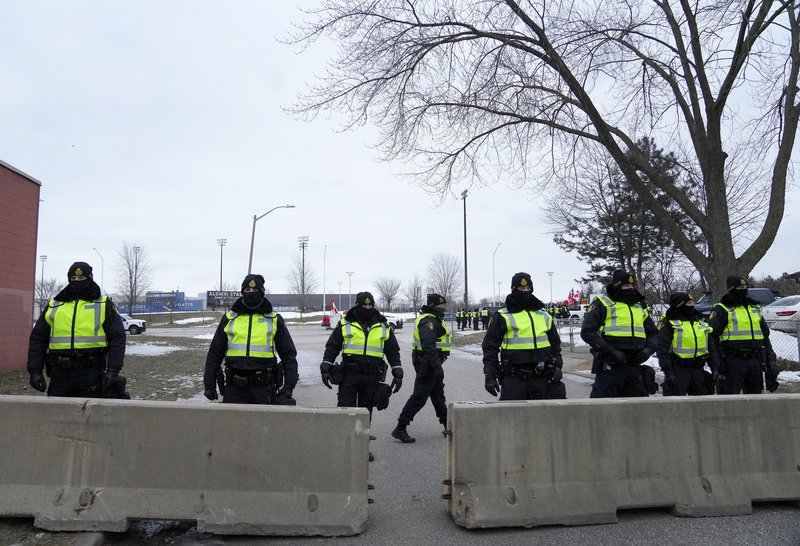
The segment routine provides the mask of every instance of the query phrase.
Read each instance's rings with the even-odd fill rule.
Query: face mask
[[[243,303],[249,308],[253,309],[259,306],[263,300],[263,295],[259,292],[248,292],[243,295]]]
[[[525,292],[517,290],[513,290],[511,295],[511,299],[513,303],[521,308],[526,309],[530,308],[532,306],[534,297],[532,292]]]
[[[684,304],[684,305],[678,308],[676,312],[677,316],[683,319],[687,319],[691,318],[694,314],[694,306],[689,306]]]
[[[637,302],[638,297],[637,293],[635,289],[628,289],[624,290],[619,290],[619,301],[628,304],[633,304]]]
[[[360,306],[355,309],[355,316],[357,320],[368,320],[372,318],[374,309],[367,309]]]
[[[744,303],[747,297],[747,290],[736,289],[729,292],[730,296],[734,302],[739,303]]]
[[[74,295],[79,296],[87,295],[91,290],[92,286],[92,282],[89,278],[77,281],[69,281],[70,290]]]

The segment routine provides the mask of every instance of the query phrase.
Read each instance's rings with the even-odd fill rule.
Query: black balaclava
[[[728,290],[728,294],[735,305],[741,305],[745,303],[748,296],[748,292],[747,288],[749,287],[747,280],[742,277],[733,275],[726,278],[726,286]]]
[[[354,318],[359,322],[371,322],[375,313],[375,308],[368,309],[363,307],[364,304],[373,305],[374,307],[374,298],[370,292],[358,292],[356,299],[356,304],[353,310]]]
[[[631,305],[636,303],[642,299],[635,287],[635,277],[631,274],[622,270],[615,270],[612,275],[612,281],[607,287],[607,292],[612,299]],[[621,289],[623,284],[630,284],[631,288]]]
[[[93,299],[91,296],[96,285],[93,280],[92,267],[88,264],[84,262],[74,262],[68,271],[68,291],[74,297],[85,300]],[[69,280],[73,276],[80,276],[87,277],[83,280]]]
[[[446,299],[442,296],[436,293],[427,294],[426,304],[422,310],[432,314],[440,318],[444,315],[445,311]]]
[[[242,301],[243,305],[249,309],[255,309],[259,307],[264,300],[265,290],[264,288],[265,280],[263,276],[256,274],[248,274],[242,283],[241,289],[243,296]],[[245,288],[256,288],[258,292],[244,292]]]
[[[534,297],[532,289],[532,282],[531,277],[528,273],[522,272],[518,272],[512,277],[511,284],[511,293],[508,295],[512,303],[522,309],[532,309],[534,302]],[[526,291],[518,290],[519,287],[527,287],[531,287],[531,291]]]
[[[694,309],[695,302],[690,294],[683,292],[672,293],[669,299],[669,305],[679,319],[685,320],[689,320],[694,317],[695,313],[695,307]]]

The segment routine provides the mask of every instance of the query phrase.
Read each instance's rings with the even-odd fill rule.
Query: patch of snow
[[[140,344],[129,344],[126,348],[125,355],[146,356],[159,356],[186,349],[183,347],[158,345],[150,343],[144,343]]]

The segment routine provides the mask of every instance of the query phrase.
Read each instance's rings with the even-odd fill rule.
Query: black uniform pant
[[[277,390],[274,383],[263,385],[251,385],[242,387],[236,385],[231,382],[226,382],[225,389],[225,393],[223,397],[223,403],[254,404],[272,404],[277,393]]]
[[[566,394],[565,385],[560,381],[552,383],[547,378],[535,376],[530,379],[525,379],[512,374],[508,374],[503,377],[501,383],[501,390],[499,400],[530,400],[553,399],[566,399]]]
[[[664,396],[682,396],[689,395],[696,396],[714,394],[707,389],[706,372],[701,368],[677,364],[673,364],[672,370],[675,377],[675,382],[663,382],[662,391]]]
[[[50,382],[47,391],[48,396],[61,397],[100,397],[100,387],[103,375],[103,370],[96,366],[80,369],[65,369],[55,365],[51,368]]]
[[[635,397],[646,397],[648,394],[644,384],[641,367],[638,365],[620,365],[612,367],[608,370],[603,370],[596,374],[591,393],[590,398]]]
[[[338,407],[360,407],[367,408],[370,412],[371,417],[374,404],[374,400],[379,382],[377,372],[378,371],[367,373],[355,371],[350,367],[345,364],[343,378],[338,390]]]
[[[398,425],[403,426],[407,426],[412,422],[415,415],[422,409],[429,398],[434,408],[437,417],[442,425],[446,425],[447,411],[444,390],[444,374],[441,366],[436,366],[428,371],[424,376],[417,376],[415,379],[413,392],[404,406],[398,419]]]
[[[742,357],[723,354],[723,367],[720,371],[720,375],[724,376],[724,380],[717,386],[717,394],[759,394],[763,392],[763,378],[761,364],[758,356]]]

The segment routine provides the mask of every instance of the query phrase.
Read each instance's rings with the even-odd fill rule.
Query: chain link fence
[[[787,365],[795,364],[794,370],[800,370],[800,359],[798,355],[800,354],[800,319],[791,320],[767,321],[770,328],[770,339],[773,349],[785,370]]]

